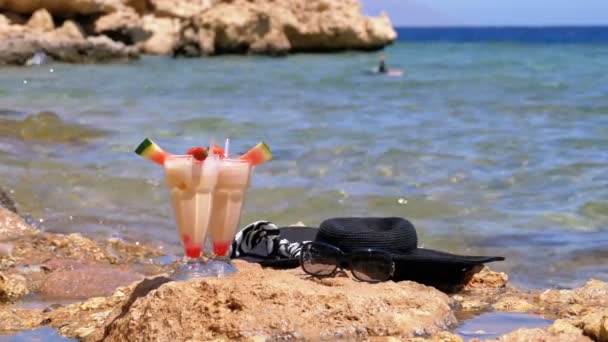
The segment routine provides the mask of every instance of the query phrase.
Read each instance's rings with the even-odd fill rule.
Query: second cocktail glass
[[[213,253],[209,263],[210,268],[220,277],[236,272],[236,269],[230,261],[229,251],[238,226],[246,192],[250,185],[253,166],[248,162],[243,160],[226,158],[218,161],[218,176],[216,185],[213,196],[213,203],[209,231],[209,237],[212,244]]]
[[[207,277],[215,275],[207,263],[203,258],[202,253],[211,217],[214,193],[218,179],[219,163],[216,157],[210,157],[201,162],[188,155],[172,155],[165,158],[164,165],[167,184],[169,188],[178,232],[182,241],[187,261],[174,273],[173,278],[181,280],[200,277]]]

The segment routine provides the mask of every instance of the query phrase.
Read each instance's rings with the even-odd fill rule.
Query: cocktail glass
[[[243,160],[226,158],[218,161],[219,169],[217,182],[213,196],[213,204],[209,232],[209,236],[212,246],[212,255],[209,264],[219,278],[238,271],[230,261],[229,253],[232,242],[238,226],[246,192],[250,185],[253,168],[249,162]]]
[[[214,272],[210,268],[202,254],[211,216],[214,192],[218,178],[218,161],[216,156],[209,157],[203,161],[198,161],[190,155],[172,155],[165,158],[164,165],[167,184],[169,188],[177,227],[185,252],[185,263],[176,270],[172,277],[179,280],[213,276]]]

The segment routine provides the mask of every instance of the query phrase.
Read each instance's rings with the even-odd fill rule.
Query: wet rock
[[[504,335],[497,339],[493,340],[485,340],[487,341],[516,342],[541,341],[546,342],[560,342],[564,341],[579,342],[591,342],[592,340],[582,334],[581,330],[574,328],[564,328],[563,322],[555,324],[545,329],[519,329],[506,335]],[[471,342],[480,341],[477,339],[472,339]]]
[[[0,207],[0,241],[14,240],[21,237],[34,235],[38,233],[38,231],[23,221],[23,219],[13,212],[6,209]]]
[[[137,284],[133,284],[128,287],[118,289],[109,297],[101,298],[103,297],[92,298],[84,302],[69,305],[49,312],[46,318],[48,324],[59,329],[62,335],[71,337],[78,338],[84,341],[98,341],[103,339],[106,333],[105,327],[119,317],[125,314],[135,301],[145,296],[153,290],[171,280],[161,277],[147,279]],[[73,317],[78,317],[78,320],[74,320]]]
[[[474,274],[466,285],[463,291],[453,294],[452,297],[457,303],[462,312],[473,312],[487,310],[497,310],[511,312],[526,312],[535,307],[535,293],[527,292],[512,287],[508,285],[508,277],[505,273],[493,271],[486,266],[479,272]]]
[[[379,336],[392,336],[411,337],[415,335],[435,333],[445,329],[455,323],[455,319],[449,307],[450,301],[446,295],[432,288],[410,282],[371,284],[356,282],[347,277],[319,280],[311,279],[298,270],[280,271],[267,269],[263,270],[257,265],[237,262],[240,272],[232,278],[198,280],[166,283],[133,303],[123,315],[117,318],[106,327],[107,341],[116,341],[135,336],[142,340],[156,339],[193,340],[217,339],[242,340],[255,336],[261,336],[272,339],[288,336],[299,336],[306,339],[334,338],[338,337],[346,339]]]
[[[46,278],[41,288],[41,294],[46,297],[51,298],[72,299],[96,297],[97,296],[107,296],[113,293],[118,287],[127,285],[133,282],[142,280],[143,276],[139,274],[126,270],[100,265],[87,265],[81,264],[77,267],[65,268],[61,268],[50,273]]]
[[[463,342],[463,339],[459,336],[446,331],[444,331],[425,338],[421,337],[404,339],[400,339],[392,337],[390,337],[383,339],[373,339],[372,342],[381,342],[379,341],[388,342],[398,342],[402,341],[409,342]]]
[[[20,309],[5,305],[0,305],[0,331],[17,331],[21,330],[32,329],[41,325],[44,319],[41,311],[39,310]]]
[[[62,269],[78,269],[76,265],[89,264],[93,262],[102,263],[109,265],[114,265],[140,263],[149,264],[151,259],[161,255],[158,251],[142,246],[130,245],[124,242],[93,241],[79,234],[71,234],[67,235],[47,233],[40,233],[29,237],[12,241],[14,247],[13,256],[20,264],[35,265],[40,264],[49,270]],[[65,267],[65,263],[70,266]]]
[[[28,115],[25,119],[21,120],[4,119],[0,119],[0,136],[8,136],[27,141],[32,140],[54,142],[85,142],[92,139],[104,136],[106,132],[96,129],[89,128],[85,126],[64,122],[57,113],[46,111]]]
[[[16,206],[14,202],[8,194],[9,193],[5,192],[1,187],[0,190],[0,208],[4,208],[9,210],[16,214],[18,213],[17,210]],[[2,240],[0,237],[0,241]]]
[[[9,274],[0,272],[0,303],[13,302],[28,294],[29,292],[27,288],[26,279],[22,276],[18,274]]]

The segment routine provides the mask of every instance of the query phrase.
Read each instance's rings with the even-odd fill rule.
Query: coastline
[[[67,235],[42,232],[30,226],[14,213],[0,208],[0,307],[0,332],[4,334],[50,326],[64,336],[85,341],[100,340],[122,340],[127,337],[184,340],[229,340],[258,341],[282,339],[299,340],[331,339],[389,341],[462,341],[453,329],[463,322],[482,313],[493,312],[514,312],[538,315],[553,321],[548,327],[520,329],[501,337],[500,341],[537,340],[608,341],[608,283],[591,279],[582,287],[570,290],[547,289],[543,290],[520,289],[509,285],[507,275],[486,268],[474,276],[462,291],[447,294],[430,287],[407,281],[372,284],[356,282],[347,275],[326,279],[307,278],[300,269],[286,270],[262,269],[259,265],[235,261],[240,272],[232,278],[202,279],[180,282],[171,281],[167,275],[175,265],[158,251],[146,247],[117,240],[95,241],[78,234]]]
[[[30,65],[43,63],[49,59],[71,63],[114,62],[135,59],[143,54],[194,57],[223,54],[255,54],[280,55],[296,52],[329,52],[347,50],[378,50],[394,42],[397,35],[385,13],[377,17],[368,17],[361,14],[361,6],[358,0],[272,1],[265,0],[245,1],[206,0],[186,3],[178,0],[153,0],[149,2],[118,0],[107,1],[89,0],[83,1],[63,0],[48,4],[45,8],[37,1],[10,2],[0,2],[0,64]]]

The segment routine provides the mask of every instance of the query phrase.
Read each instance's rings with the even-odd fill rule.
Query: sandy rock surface
[[[240,272],[233,277],[221,279],[195,280],[187,282],[169,282],[134,303],[125,315],[108,324],[108,341],[119,341],[136,334],[139,340],[159,339],[196,340],[206,340],[220,338],[232,340],[259,337],[274,339],[281,338],[298,338],[315,339],[336,337],[350,339],[377,336],[395,336],[406,337],[437,332],[453,325],[456,321],[449,307],[450,299],[444,294],[434,289],[411,282],[387,283],[372,285],[354,281],[348,277],[340,277],[321,281],[309,278],[299,270],[283,271],[263,270],[257,265],[237,262]]]

